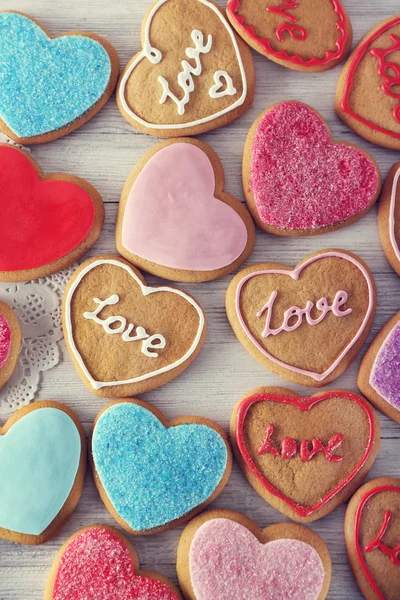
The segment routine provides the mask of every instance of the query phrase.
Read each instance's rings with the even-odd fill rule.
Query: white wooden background
[[[180,286],[196,297],[204,308],[208,319],[207,337],[200,355],[186,372],[168,385],[143,395],[145,399],[164,411],[168,418],[190,414],[202,415],[217,420],[227,430],[232,407],[244,393],[260,385],[285,385],[284,381],[265,370],[246,352],[236,339],[227,321],[224,306],[225,293],[230,276],[215,282]],[[114,237],[115,220],[121,189],[133,165],[157,140],[136,131],[120,115],[113,97],[93,120],[67,137],[33,149],[33,155],[45,172],[62,170],[86,178],[100,191],[106,206],[106,220],[100,239],[88,255],[115,252]],[[336,139],[360,144],[376,158],[385,177],[389,167],[400,157],[395,153],[365,143],[348,129],[334,114],[333,100],[340,67],[322,74],[302,74],[283,68],[255,53],[257,87],[254,105],[243,117],[226,127],[202,136],[219,154],[225,169],[227,191],[242,199],[241,178],[242,149],[249,127],[259,113],[273,103],[291,98],[303,101],[318,109],[328,122]],[[329,247],[337,247],[356,252],[368,263],[375,275],[378,288],[378,310],[370,340],[387,320],[400,309],[400,281],[387,262],[379,241],[376,213],[375,209],[354,225],[333,233],[309,238],[281,238],[258,232],[255,251],[248,262],[275,261],[294,266],[301,258],[311,252]],[[139,48],[141,19],[152,0],[0,0],[0,8],[23,11],[37,18],[53,33],[76,29],[92,31],[105,36],[116,48],[123,66]],[[78,528],[97,522],[115,524],[100,500],[88,472],[84,493],[76,510],[67,524],[57,536],[41,547],[27,547],[0,540],[0,600],[38,600],[42,598],[48,571],[58,547]],[[75,410],[88,432],[93,419],[105,402],[89,392],[78,377],[62,344],[62,363],[45,375],[37,398],[60,400]],[[327,542],[333,561],[333,579],[328,598],[332,600],[362,599],[348,565],[343,536],[344,505],[311,526]],[[229,484],[214,504],[219,507],[242,511],[263,527],[286,519],[254,493],[235,464]],[[158,570],[176,581],[175,558],[181,528],[149,537],[136,538],[134,542],[143,567]],[[375,24],[398,11],[398,1],[343,0],[353,22],[355,42]],[[381,450],[369,477],[388,475],[400,477],[399,457],[400,427],[380,414],[382,429]],[[359,358],[334,385],[355,391]],[[306,394],[309,390],[288,384],[295,391]],[[151,284],[158,283],[157,278],[148,278]]]

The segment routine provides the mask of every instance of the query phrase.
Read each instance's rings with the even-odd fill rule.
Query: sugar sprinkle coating
[[[400,411],[400,321],[393,328],[386,338],[377,355],[370,377],[370,384],[378,393],[383,398],[391,405]]]

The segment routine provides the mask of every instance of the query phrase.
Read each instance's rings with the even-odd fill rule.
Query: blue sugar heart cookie
[[[83,35],[68,35],[50,38],[42,28],[28,17],[17,13],[3,12],[0,17],[0,119],[20,138],[27,138],[42,135],[67,126],[90,110],[105,93],[110,82],[112,67],[110,58],[106,50],[100,42]]]
[[[214,428],[201,424],[189,423],[165,427],[153,413],[142,406],[131,402],[123,402],[108,406],[96,422],[92,438],[92,455],[96,473],[105,492],[115,511],[133,531],[143,531],[162,526],[182,517],[208,500],[222,480],[228,465],[228,451],[224,440]]]

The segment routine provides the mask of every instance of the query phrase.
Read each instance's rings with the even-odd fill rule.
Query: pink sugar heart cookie
[[[254,219],[261,229],[279,235],[313,235],[335,230],[353,223],[367,213],[378,198],[381,187],[381,177],[379,169],[373,158],[363,150],[351,144],[334,142],[326,123],[318,112],[306,105],[296,101],[287,101],[272,106],[259,116],[250,129],[245,146],[243,162],[243,185],[247,202]]]
[[[17,319],[12,309],[5,303],[0,300],[0,389],[5,385],[11,376],[16,366],[21,343],[21,330]]]

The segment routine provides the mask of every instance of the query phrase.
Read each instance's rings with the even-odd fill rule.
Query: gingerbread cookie
[[[104,207],[101,197],[95,188],[86,181],[75,176],[61,173],[44,174],[38,164],[27,152],[7,144],[0,144],[0,204],[2,217],[0,221],[0,281],[24,281],[46,276],[64,269],[78,259],[93,245],[100,235],[104,219]]]
[[[212,0],[157,0],[148,11],[144,19],[142,29],[142,50],[132,58],[124,70],[118,85],[117,102],[122,115],[136,128],[152,135],[163,137],[174,137],[199,134],[226,125],[244,113],[253,103],[255,81],[253,61],[249,48],[231,29],[221,8]]]
[[[364,36],[350,56],[344,67],[339,80],[336,93],[335,106],[336,112],[341,119],[359,135],[371,142],[381,146],[400,151],[400,96],[398,89],[400,82],[400,15],[385,20],[380,23]]]
[[[376,289],[372,274],[363,261],[355,255],[342,250],[328,249],[313,254],[303,259],[295,269],[276,263],[257,264],[246,268],[235,276],[229,286],[226,298],[226,308],[229,321],[239,340],[252,355],[269,370],[293,382],[314,387],[321,387],[333,381],[341,375],[358,354],[371,328],[376,308]]]
[[[109,99],[115,87],[119,72],[119,60],[115,49],[109,42],[96,34],[79,31],[72,31],[65,34],[52,35],[38,21],[27,15],[13,11],[0,12],[0,54],[2,58],[0,66],[0,130],[13,140],[22,144],[32,144],[48,142],[63,136],[78,128],[93,117]]]
[[[0,506],[0,538],[25,544],[42,544],[56,534],[75,509],[83,490],[86,467],[86,438],[82,427],[74,412],[62,404],[51,401],[38,401],[18,410],[0,429],[0,477],[1,483]]]
[[[358,376],[358,386],[360,390],[380,411],[393,420],[400,423],[400,312],[389,320],[373,341],[362,361]]]
[[[5,385],[10,378],[16,366],[22,339],[20,327],[17,319],[12,309],[5,303],[0,300],[0,389]]]
[[[238,512],[225,510],[213,510],[204,513],[191,521],[184,530],[178,546],[177,569],[181,588],[187,600],[300,600],[322,600],[327,597],[331,576],[331,561],[327,547],[317,534],[300,525],[285,523],[270,526],[262,530],[251,520]]]
[[[346,501],[362,482],[375,460],[380,444],[380,430],[379,421],[371,407],[364,398],[345,390],[320,392],[308,398],[302,397],[284,388],[267,387],[254,390],[246,395],[235,408],[231,421],[231,438],[236,458],[247,479],[257,493],[278,510],[296,521],[311,522],[324,516]]]
[[[279,1],[275,0],[228,0],[227,13],[230,22],[237,32],[253,49],[274,61],[290,69],[313,72],[324,71],[334,67],[344,59],[350,50],[352,42],[352,26],[346,11],[339,0],[283,0]]]
[[[178,281],[204,281],[218,278],[233,271],[247,260],[253,249],[255,240],[255,231],[252,219],[240,201],[223,191],[224,183],[223,167],[216,153],[205,143],[190,139],[181,138],[158,144],[145,155],[132,171],[123,190],[118,213],[116,234],[118,251],[128,260],[137,266],[155,275]]]
[[[190,519],[216,498],[225,486],[230,476],[232,461],[230,446],[222,429],[214,422],[204,418],[180,417],[168,422],[163,414],[147,403],[139,400],[123,400],[109,403],[98,415],[94,423],[91,438],[90,459],[96,486],[108,510],[124,529],[135,535],[150,534],[174,527]]]
[[[400,480],[385,477],[370,481],[360,488],[352,498],[347,509],[345,519],[345,536],[349,559],[356,581],[366,600],[394,600],[399,598],[400,580],[399,540],[400,536]]]
[[[56,556],[47,581],[44,600],[71,600],[75,599],[98,600],[181,600],[181,596],[175,585],[165,577],[155,572],[140,570],[138,557],[134,547],[128,539],[116,529],[104,525],[96,524],[84,528],[78,531],[65,542]]]
[[[347,143],[340,143],[333,141],[326,123],[319,113],[305,104],[295,101],[286,101],[272,106],[262,113],[253,124],[248,134],[243,157],[243,186],[247,202],[254,219],[261,229],[277,235],[313,235],[335,230],[353,223],[367,213],[378,198],[381,187],[381,179],[379,167],[371,156],[360,148]]]
[[[389,262],[395,271],[400,275],[400,185],[399,181],[400,175],[400,162],[393,165],[389,172],[385,182],[379,203],[378,212],[378,221],[380,237],[384,251]]]

